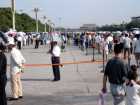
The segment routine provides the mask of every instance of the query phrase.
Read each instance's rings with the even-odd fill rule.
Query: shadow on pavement
[[[12,102],[8,102],[9,104],[7,105],[97,105],[98,101],[98,95],[92,95],[86,96],[82,95],[78,96],[63,96],[55,95],[57,96],[51,95],[47,95],[49,96],[24,96],[24,99],[23,99],[16,101]],[[110,96],[105,100],[108,102],[112,101],[111,100]]]

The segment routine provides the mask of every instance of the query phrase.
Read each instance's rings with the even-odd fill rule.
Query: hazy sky
[[[86,23],[94,23],[98,25],[110,24],[115,23],[120,23],[123,21],[130,21],[130,18],[133,16],[140,16],[140,0],[16,0],[16,8],[18,12],[21,9],[23,9],[23,11],[29,14],[33,17],[34,17],[34,15],[33,8],[36,7],[40,8],[40,13],[39,11],[40,19],[44,16],[42,15],[45,15],[50,19],[57,25],[55,26],[75,27],[78,27]],[[0,0],[0,6],[10,6],[10,1],[12,0]],[[61,21],[60,19],[61,17]]]

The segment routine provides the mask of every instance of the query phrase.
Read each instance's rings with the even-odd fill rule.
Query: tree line
[[[132,21],[131,21],[127,23],[124,22],[120,24],[114,24],[108,25],[104,25],[100,27],[97,27],[97,30],[100,31],[127,31],[125,30],[130,31],[131,31],[132,28],[140,28],[140,20],[134,20]]]
[[[16,26],[16,30],[18,31],[31,32],[35,32],[36,30],[36,20],[31,17],[25,13],[22,13],[20,14],[16,12],[15,16],[16,18],[15,17],[16,24],[15,22]],[[11,28],[12,28],[12,15],[11,8],[0,8],[0,31],[6,32],[7,31]],[[44,24],[41,23],[41,21],[38,21],[39,28],[39,32],[43,32],[44,30]],[[48,26],[47,29],[48,31]]]

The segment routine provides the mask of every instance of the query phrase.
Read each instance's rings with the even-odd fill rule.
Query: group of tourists
[[[75,34],[73,35],[74,45],[79,46],[83,52],[85,48],[86,54],[87,56],[88,54],[88,49],[90,48],[94,48],[96,49],[98,54],[103,54],[104,52],[106,62],[108,59],[108,55],[111,54],[112,54],[114,46],[116,45],[114,44],[120,43],[122,45],[123,51],[123,58],[126,59],[128,58],[130,61],[132,57],[131,55],[134,55],[135,57],[137,66],[139,66],[140,64],[140,45],[139,47],[140,43],[140,37],[139,39],[140,34],[136,34],[128,32],[122,32],[120,35],[120,33],[116,35],[112,35],[114,34],[110,32],[102,33],[92,33],[84,32],[86,33]]]

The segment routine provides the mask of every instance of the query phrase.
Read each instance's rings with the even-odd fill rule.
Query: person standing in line
[[[39,43],[40,37],[39,33],[36,37],[35,42],[35,49],[38,49],[39,47]]]
[[[102,54],[103,52],[105,56],[105,60],[107,61],[108,60],[109,48],[108,49],[109,41],[108,42],[107,37],[104,37],[101,43],[101,47],[103,50]],[[103,57],[104,57],[104,56],[103,55]]]
[[[114,105],[125,105],[125,87],[124,83],[128,81],[127,78],[128,73],[129,69],[128,71],[128,66],[122,59],[122,46],[120,44],[116,44],[114,47],[114,51],[115,55],[113,58],[108,61],[105,69],[103,80],[103,86],[102,91],[105,93],[107,90],[106,86],[107,80],[108,78],[110,85],[110,90],[113,97],[113,99]]]
[[[53,41],[52,44],[53,42],[52,47],[53,45],[51,53],[52,55],[51,60],[53,65],[54,64],[60,64],[60,58],[61,50],[59,46],[57,45],[57,41]],[[54,77],[53,81],[59,81],[60,79],[60,70],[59,65],[54,65],[52,66],[53,70]]]
[[[113,43],[113,38],[111,33],[107,38],[108,43],[108,47],[109,53],[112,53]]]
[[[21,50],[22,44],[22,38],[19,34],[17,37],[17,46],[19,50]]]
[[[7,81],[7,77],[6,73],[7,69],[7,59],[4,53],[4,52],[6,48],[1,42],[0,44],[0,105],[7,105],[6,93],[5,90]]]
[[[125,35],[123,34],[121,34],[119,41],[123,48],[123,52],[124,50],[124,43]]]
[[[96,45],[98,50],[98,54],[101,54],[100,44],[101,42],[101,37],[99,33],[98,33],[96,37],[95,36]]]
[[[86,55],[88,55],[89,42],[89,37],[87,33],[85,36],[85,42],[84,40],[85,44]]]
[[[15,100],[19,100],[17,99],[23,98],[22,86],[21,79],[21,72],[23,68],[23,66],[25,62],[25,60],[23,56],[20,51],[16,48],[16,46],[14,42],[9,42],[8,47],[8,48],[10,52],[10,56],[11,54],[10,59],[10,77],[11,77],[10,79],[11,83],[12,97],[8,99],[10,101]]]
[[[126,52],[128,52],[128,59],[130,56],[130,52],[131,44],[131,40],[128,35],[129,34],[125,34],[124,45],[124,59],[126,59]]]
[[[134,45],[134,53],[137,65],[138,68],[140,65],[140,34],[135,36],[137,37],[137,39]]]

